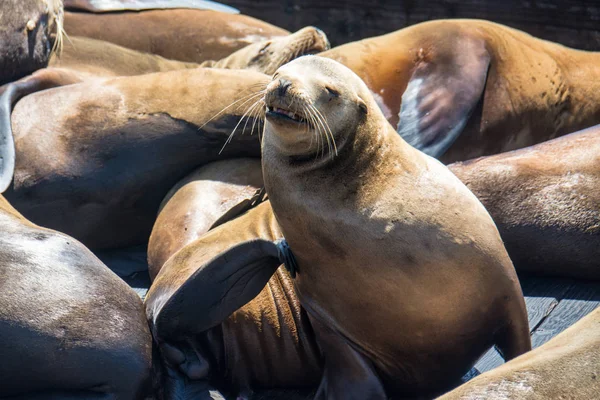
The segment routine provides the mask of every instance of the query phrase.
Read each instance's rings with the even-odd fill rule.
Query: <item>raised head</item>
[[[279,153],[287,157],[305,158],[327,156],[333,157],[355,132],[359,126],[367,120],[367,115],[373,112],[379,112],[374,105],[372,97],[367,87],[362,80],[349,69],[336,61],[316,56],[305,56],[288,63],[277,70],[267,88],[265,96],[266,116],[265,135],[264,139],[269,146],[274,146]]]

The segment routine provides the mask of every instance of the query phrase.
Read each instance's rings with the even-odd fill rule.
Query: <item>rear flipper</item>
[[[66,70],[50,68],[46,68],[38,71],[29,76],[12,83],[0,87],[0,194],[8,188],[13,177],[15,165],[15,149],[11,123],[11,115],[14,105],[22,98],[32,93],[51,88],[81,82],[79,76]]]

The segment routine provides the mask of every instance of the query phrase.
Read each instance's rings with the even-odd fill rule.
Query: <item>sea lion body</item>
[[[298,273],[295,283],[299,299],[309,315],[325,359],[325,370],[317,398],[382,398],[394,394],[409,396],[431,395],[454,385],[488,347],[497,343],[509,360],[530,349],[529,331],[523,297],[514,269],[492,220],[476,197],[443,165],[409,146],[386,121],[363,82],[349,70],[338,63],[321,57],[302,57],[279,68],[267,90],[265,101],[268,108],[262,144],[264,181],[274,213],[298,263]],[[311,121],[310,107],[319,111],[337,145],[337,150],[323,148],[314,137],[315,129],[301,121]],[[359,373],[362,379],[351,381]]]
[[[156,276],[167,259],[182,248],[207,232],[213,227],[224,222],[223,217],[231,219],[252,207],[262,200],[257,191],[263,186],[260,158],[240,158],[213,162],[198,169],[180,181],[169,191],[162,202],[148,245],[148,265],[151,278]]]
[[[0,353],[3,361],[0,365],[0,393],[1,397],[36,399],[58,398],[65,399],[99,399],[108,397],[123,399],[143,399],[149,390],[152,361],[152,341],[143,313],[141,301],[134,291],[79,242],[61,233],[39,227],[26,220],[0,196],[0,303],[0,335],[5,342]]]
[[[590,399],[597,398],[600,388],[600,309],[597,309],[545,344],[495,369],[477,377],[471,381],[443,396],[438,400],[462,400],[483,399],[496,400],[513,399],[534,400],[557,399]]]
[[[4,0],[2,4],[2,13],[0,13],[0,85],[16,80],[46,66],[48,62],[57,38],[61,36],[63,11],[61,0]]]
[[[338,61],[350,68],[363,79],[377,100],[388,121],[413,145],[447,163],[522,148],[600,123],[599,90],[597,83],[600,76],[600,54],[593,52],[579,51],[533,37],[523,32],[491,22],[479,20],[439,20],[422,23],[385,35],[339,46],[321,55]]]
[[[249,135],[252,119],[245,130],[241,125],[237,133],[219,154],[235,126],[250,104],[229,106],[242,96],[250,98],[263,87],[268,78],[257,72],[210,69],[206,68],[85,82],[35,93],[20,100],[12,114],[12,125],[15,141],[17,161],[13,186],[6,192],[6,197],[25,216],[39,224],[68,234],[95,248],[125,247],[145,242],[149,235],[160,203],[168,190],[192,169],[214,160],[235,156],[259,156],[258,135]]]
[[[510,256],[518,272],[531,272],[537,274],[567,276],[588,279],[600,279],[600,126],[591,128],[523,149],[448,165],[449,169],[477,196],[489,212],[497,225]]]
[[[289,32],[262,21],[243,15],[235,15],[207,10],[185,9],[167,9],[136,12],[97,14],[78,12],[65,12],[65,31],[70,35],[88,37],[113,43],[138,51],[159,55],[168,59],[198,63],[209,60],[219,60],[250,44],[287,35]]]
[[[83,77],[111,77],[139,75],[149,73],[206,67],[226,69],[246,69],[253,70],[267,74],[272,74],[282,64],[298,55],[319,53],[329,48],[329,43],[325,33],[313,27],[305,27],[295,33],[262,41],[248,45],[219,60],[209,60],[199,63],[185,62],[167,59],[157,55],[144,53],[100,40],[83,37],[71,37],[69,43],[65,45],[60,55],[54,55],[50,61],[49,65],[56,68],[69,69]]]

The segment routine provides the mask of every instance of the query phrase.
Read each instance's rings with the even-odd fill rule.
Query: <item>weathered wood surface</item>
[[[454,18],[472,18],[487,19],[525,31],[535,36],[564,44],[571,47],[589,50],[600,50],[600,1],[596,0],[463,0],[368,0],[223,0],[222,2],[237,8],[243,13],[266,21],[292,31],[308,25],[314,25],[325,31],[334,45],[387,33],[417,23],[433,19]]]
[[[528,314],[533,347],[538,347],[563,331],[600,305],[600,282],[586,282],[566,279],[531,277],[521,277],[521,284],[525,298]],[[139,247],[131,249],[105,252],[98,255],[107,265],[127,282],[138,294],[143,300],[150,285],[149,277],[147,272],[146,253],[145,248]],[[477,363],[466,377],[465,381],[502,364],[504,360],[495,349],[490,349]],[[275,390],[256,394],[250,398],[254,400],[305,400],[312,399],[312,394],[295,391],[286,391]]]

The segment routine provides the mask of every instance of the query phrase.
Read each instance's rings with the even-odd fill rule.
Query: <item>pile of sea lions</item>
[[[381,36],[331,48],[324,32],[309,26],[293,34],[210,1],[4,0],[0,14],[0,238],[0,399],[173,399],[250,398],[263,389],[302,389],[317,399],[499,399],[596,398],[600,390],[600,314],[597,310],[532,352],[527,313],[517,273],[600,280],[600,70],[600,54],[570,49],[491,22],[476,20],[434,20]],[[148,272],[153,282],[144,300],[92,253],[147,245]],[[461,378],[492,345],[508,363],[460,386]]]

